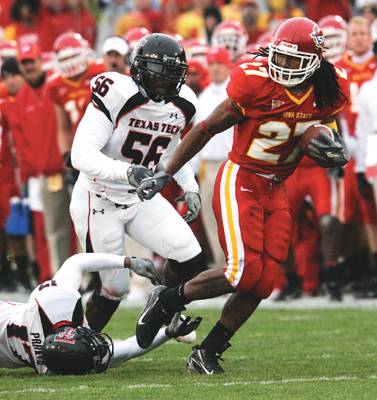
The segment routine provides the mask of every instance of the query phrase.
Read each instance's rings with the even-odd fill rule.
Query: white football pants
[[[74,187],[70,207],[71,216],[82,248],[87,252],[100,252],[121,255],[127,254],[127,250],[124,245],[125,241],[125,233],[138,243],[165,258],[173,259],[179,262],[189,261],[201,252],[201,248],[190,228],[170,203],[158,193],[153,199],[127,206],[117,206],[112,201],[100,197],[84,188],[78,181]],[[129,285],[129,270],[124,270],[100,271],[102,285],[100,294],[111,300],[120,300],[127,294]]]

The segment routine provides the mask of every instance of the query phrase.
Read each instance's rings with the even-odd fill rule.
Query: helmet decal
[[[324,50],[324,45],[325,41],[324,36],[322,32],[319,28],[318,25],[314,25],[312,33],[310,35],[315,45],[318,49]]]

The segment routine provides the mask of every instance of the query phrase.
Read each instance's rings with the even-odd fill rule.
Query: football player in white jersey
[[[139,347],[135,337],[113,343],[107,335],[98,333],[90,329],[85,319],[79,289],[83,273],[106,270],[111,274],[116,274],[116,271],[130,269],[136,273],[149,279],[154,283],[159,282],[159,276],[150,260],[133,257],[127,257],[100,253],[90,254],[75,254],[67,260],[52,280],[41,283],[31,294],[28,303],[0,302],[0,368],[10,368],[33,367],[38,374],[44,374],[49,371],[59,374],[80,374],[92,372],[101,372],[126,360],[144,354],[145,350]],[[172,338],[190,333],[200,324],[200,319],[189,322],[189,317],[180,320],[177,315],[168,328],[162,330],[147,352]]]
[[[125,233],[140,244],[168,260],[163,268],[162,275],[166,284],[184,282],[205,268],[201,247],[187,224],[168,201],[158,194],[152,201],[140,202],[135,189],[144,177],[150,176],[152,170],[157,164],[166,162],[171,156],[180,141],[180,135],[193,119],[197,106],[197,98],[191,89],[184,84],[187,69],[186,56],[183,48],[172,36],[156,33],[143,37],[134,49],[131,59],[131,76],[110,72],[104,73],[94,78],[91,83],[92,99],[79,125],[73,143],[71,157],[73,167],[81,172],[73,191],[70,209],[76,232],[85,252],[100,252],[120,255],[125,254],[124,243]],[[104,271],[100,272],[101,283],[88,303],[86,316],[92,329],[101,331],[128,291],[128,271],[119,271],[117,276]],[[199,215],[200,201],[198,186],[190,166],[186,164],[174,177],[183,190],[189,210],[185,218],[188,223]]]

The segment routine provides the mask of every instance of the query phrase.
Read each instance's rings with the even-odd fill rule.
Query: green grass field
[[[37,376],[31,369],[12,370],[0,369],[0,399],[64,399],[75,400],[98,399],[180,399],[188,400],[257,399],[301,399],[377,399],[377,328],[376,311],[372,310],[259,310],[232,341],[232,346],[224,355],[225,360],[222,364],[226,370],[226,374],[211,377],[192,375],[186,372],[185,359],[190,352],[190,346],[171,341],[145,356],[130,361],[104,374],[79,377],[59,377]],[[106,331],[115,338],[126,338],[134,333],[137,310],[120,310]],[[191,314],[203,315],[204,319],[199,331],[199,338],[203,337],[218,317],[219,310],[192,310]]]

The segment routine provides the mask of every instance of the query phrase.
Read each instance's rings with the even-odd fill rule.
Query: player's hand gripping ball
[[[314,124],[305,131],[301,139],[301,145],[302,151],[316,162],[320,166],[327,168],[342,166],[348,163],[350,157],[346,147],[341,137],[334,129],[330,129],[328,126],[319,124]]]

